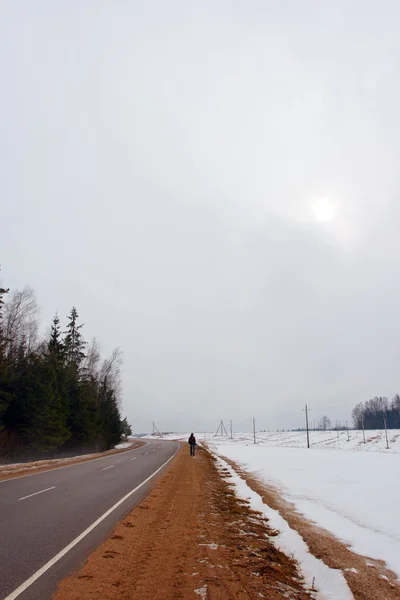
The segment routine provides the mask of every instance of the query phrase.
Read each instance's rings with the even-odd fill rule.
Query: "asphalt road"
[[[150,441],[147,445],[134,450],[66,467],[0,482],[0,600],[46,600],[52,597],[59,580],[80,564],[97,545],[108,536],[116,522],[125,517],[131,509],[142,501],[156,481],[158,474],[146,481],[175,454],[178,446],[175,442]],[[95,524],[97,520],[101,521],[88,532],[86,530]]]

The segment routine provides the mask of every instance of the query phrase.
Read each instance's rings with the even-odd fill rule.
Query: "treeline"
[[[352,412],[352,418],[355,429],[381,429],[385,427],[385,423],[388,429],[400,429],[400,396],[396,394],[389,402],[388,397],[375,397],[369,400],[364,403],[360,403],[355,406]]]
[[[90,344],[85,341],[76,308],[72,308],[64,331],[56,314],[46,339],[40,340],[38,336],[37,306],[34,293],[30,288],[12,292],[0,286],[0,460],[5,460],[69,455],[76,452],[92,452],[111,448],[132,432],[126,420],[120,417],[120,377],[121,353],[117,348],[109,359],[102,360],[95,338]]]

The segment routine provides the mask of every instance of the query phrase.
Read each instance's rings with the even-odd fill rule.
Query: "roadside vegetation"
[[[0,286],[0,462],[67,455],[111,449],[132,431],[126,420],[120,417],[120,370],[122,359],[120,349],[115,349],[109,358],[102,359],[99,347],[95,339],[89,343],[84,339],[77,309],[72,307],[63,330],[58,314],[54,316],[50,331],[44,339],[39,338],[38,309],[33,289],[28,288],[12,291]]]

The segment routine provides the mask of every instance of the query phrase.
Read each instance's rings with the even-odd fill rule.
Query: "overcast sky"
[[[123,410],[137,432],[149,430],[154,419],[159,429],[191,430],[216,429],[221,418],[241,429],[250,429],[253,414],[259,428],[287,428],[303,425],[305,401],[312,407],[311,420],[326,414],[334,421],[349,419],[353,404],[377,395],[400,393],[400,167],[400,6],[397,0],[260,0],[222,1],[46,0],[3,0],[0,4],[0,259],[3,283],[14,289],[29,284],[36,289],[44,329],[56,312],[65,317],[73,304],[78,308],[87,338],[96,335],[106,355],[117,345],[123,350]]]

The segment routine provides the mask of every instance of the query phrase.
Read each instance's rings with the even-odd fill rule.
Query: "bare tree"
[[[362,403],[360,402],[353,408],[352,415],[353,424],[356,430],[357,429],[361,430],[363,426],[364,416],[364,407]]]
[[[98,367],[101,358],[100,349],[99,345],[95,337],[91,341],[87,348],[86,355],[83,362],[83,367],[86,372],[92,377],[96,377],[98,371]]]
[[[400,397],[397,393],[392,399],[391,406],[392,410],[396,410],[399,414],[400,412]]]
[[[3,327],[3,332],[7,342],[7,352],[10,353],[24,342],[28,350],[33,349],[36,343],[38,330],[38,307],[33,288],[26,287],[21,290],[16,290],[11,293],[4,306]]]
[[[100,382],[113,389],[119,404],[121,403],[121,385],[120,370],[123,360],[121,349],[117,348],[113,350],[110,358],[104,360],[100,372]]]
[[[326,430],[332,429],[331,428],[331,423],[330,419],[326,416],[324,416],[320,419],[319,424],[319,429]]]

